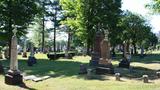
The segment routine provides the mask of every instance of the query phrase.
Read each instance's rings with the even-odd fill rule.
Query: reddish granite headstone
[[[103,37],[101,33],[102,32],[97,32],[96,35],[95,40],[94,47],[91,58],[90,63],[91,66],[97,66],[98,64],[99,58],[100,60],[101,53],[100,42],[102,41],[102,37]]]
[[[101,64],[106,65],[111,63],[110,60],[111,62],[110,57],[110,45],[108,41],[104,40],[102,40],[101,45],[101,58],[99,62],[99,64]]]

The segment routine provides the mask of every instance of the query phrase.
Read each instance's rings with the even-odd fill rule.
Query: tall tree
[[[51,31],[53,29],[54,35],[54,52],[56,52],[56,32],[60,25],[60,22],[63,17],[62,13],[61,15],[62,12],[61,7],[59,3],[59,0],[49,0],[46,4],[46,6],[47,10],[45,11],[47,11],[46,16],[48,19],[49,20],[52,22],[53,22],[54,25],[52,26],[54,27],[50,29]]]
[[[36,0],[1,0],[0,3],[0,17],[1,17],[0,21],[1,25],[0,30],[4,32],[8,41],[10,48],[11,46],[11,38],[13,34],[12,31],[15,27],[16,26],[18,30],[18,36],[20,36],[26,34],[26,29],[31,22],[34,18],[34,17],[39,11],[39,9],[37,5]]]
[[[128,11],[127,11],[125,12],[124,13],[122,20],[121,18],[121,23],[123,31],[122,36],[122,40],[127,42],[128,43],[132,43],[132,44],[134,48],[134,53],[137,54],[137,53],[136,49],[137,50],[136,46],[138,42],[138,41],[142,41],[143,38],[142,35],[145,36],[144,32],[145,32],[146,29],[144,28],[148,27],[150,29],[152,29],[147,26],[146,22],[144,18],[141,16]]]
[[[49,35],[48,31],[45,29],[47,28],[43,29],[43,27],[44,27],[42,18],[41,18],[38,16],[40,15],[36,16],[34,21],[32,23],[34,24],[29,25],[29,28],[28,28],[32,34],[33,35],[29,36],[29,38],[34,45],[39,48],[40,48],[40,46],[43,53],[43,49],[42,48],[44,44],[42,44],[43,42],[43,38],[44,40],[45,45],[46,47],[46,43],[48,39]]]
[[[149,3],[145,6],[148,8],[152,11],[154,12],[152,13],[160,13],[160,1],[158,0],[151,0],[151,3]]]
[[[113,27],[117,26],[118,20],[118,18],[121,12],[120,8],[121,6],[121,0],[61,0],[61,4],[67,18],[65,20],[66,24],[74,31],[76,31],[75,34],[75,36],[79,37],[81,40],[81,42],[84,42],[85,46],[87,43],[87,50],[89,54],[90,49],[93,47],[94,39],[96,31],[101,30],[101,31],[108,30],[110,30],[109,31],[111,35],[112,30],[115,30],[115,28]]]

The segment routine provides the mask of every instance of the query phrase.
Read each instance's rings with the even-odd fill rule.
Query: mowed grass
[[[24,81],[26,87],[18,86],[6,85],[4,82],[4,75],[0,75],[0,90],[160,90],[160,79],[156,79],[155,76],[155,72],[159,70],[160,70],[160,55],[156,54],[157,55],[151,55],[147,56],[144,58],[140,58],[135,56],[132,61],[131,66],[133,69],[131,73],[128,69],[118,68],[119,59],[116,59],[112,61],[113,64],[115,68],[115,72],[120,72],[122,75],[121,81],[115,81],[114,75],[106,75],[101,77],[101,76],[94,76],[98,78],[95,78],[90,80],[86,79],[86,75],[79,75],[78,73],[80,64],[84,64],[88,65],[90,58],[91,57],[85,56],[87,57],[81,56],[77,56],[72,59],[49,60],[45,54],[35,54],[36,58],[38,59],[38,63],[31,67],[27,66],[27,59],[20,56],[18,56],[19,60],[19,68],[23,74],[24,75],[29,75],[44,76],[49,75],[52,77],[48,79],[43,81],[38,82],[28,81]],[[143,74],[148,74],[150,78],[150,83],[143,83],[141,78]],[[2,63],[5,67],[9,67],[9,61],[7,60],[3,60]]]

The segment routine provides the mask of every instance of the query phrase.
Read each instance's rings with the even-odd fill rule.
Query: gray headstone
[[[149,77],[148,79],[148,75],[144,75],[142,76],[143,80],[144,83],[148,83]]]

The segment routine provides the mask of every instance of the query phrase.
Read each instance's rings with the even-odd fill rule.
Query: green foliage
[[[29,37],[30,41],[34,43],[35,47],[42,47],[42,32],[43,34],[44,32],[45,44],[47,42],[49,35],[48,30],[47,32],[46,28],[43,33],[43,21],[39,16],[36,16],[34,21],[31,23],[34,23],[30,25],[28,29],[29,29],[32,34],[33,35]]]
[[[111,39],[112,38],[115,36],[116,36],[117,25],[121,11],[120,9],[121,7],[121,0],[61,0],[60,2],[62,6],[62,8],[65,12],[65,16],[67,17],[64,21],[63,23],[68,25],[71,29],[74,33],[75,31],[75,37],[79,37],[78,38],[77,40],[86,43],[90,45],[93,45],[94,41],[94,39],[96,31],[100,31],[109,30],[110,34]]]
[[[157,37],[151,31],[152,28],[151,27],[147,22],[141,15],[135,14],[131,12],[127,11],[126,10],[122,16],[119,26],[121,27],[122,33],[120,35],[122,41],[125,41],[131,44],[141,46],[139,47],[144,46],[146,48],[148,48],[150,46],[156,45],[158,41]]]
[[[154,12],[152,13],[160,13],[160,0],[151,0],[153,1],[145,6],[150,9],[152,11]]]
[[[21,37],[19,36],[23,35],[27,33],[26,27],[27,28],[29,23],[31,23],[32,19],[33,21],[35,15],[39,12],[39,9],[37,5],[36,0],[1,0],[0,3],[0,27],[1,25],[0,30],[1,33],[2,31],[5,36],[2,36],[2,38],[5,38],[10,40],[12,35],[12,31],[16,25],[19,28],[17,28],[18,30],[18,36]]]

